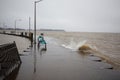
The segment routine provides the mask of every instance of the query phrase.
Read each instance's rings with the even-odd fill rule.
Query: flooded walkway
[[[90,55],[86,56],[83,56],[74,51],[68,50],[70,49],[65,49],[65,48],[60,46],[56,44],[52,44],[54,43],[50,41],[50,38],[47,39],[49,40],[47,46],[48,46],[47,51],[41,50],[43,49],[39,49],[36,47],[27,49],[23,56],[21,56],[22,62],[22,64],[19,70],[18,74],[16,78],[16,80],[120,80],[120,71],[114,70],[104,69],[106,68],[112,66],[108,64],[103,62],[96,62],[92,60],[97,59],[99,58],[91,56]]]

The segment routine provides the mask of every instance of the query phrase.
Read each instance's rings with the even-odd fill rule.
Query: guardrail
[[[12,43],[0,45],[0,80],[7,80],[5,78],[8,76],[18,68],[19,68],[19,67],[21,63],[21,61],[18,51],[15,41]]]

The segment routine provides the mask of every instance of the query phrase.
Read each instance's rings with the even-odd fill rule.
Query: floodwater
[[[114,65],[119,68],[120,66],[120,33],[103,33],[87,32],[44,32],[46,36],[51,36],[62,41],[61,42],[60,44],[67,48],[72,49],[77,49],[83,45],[87,45],[88,46],[93,50],[92,53],[96,53],[94,54],[100,57],[104,58],[109,61],[113,63],[113,65]],[[37,33],[40,34],[40,32]]]
[[[39,49],[36,47],[29,49],[33,52],[29,53],[29,56],[21,56],[23,62],[20,69],[19,73],[16,79],[17,80],[119,80],[120,78],[120,71],[116,70],[106,69],[111,67],[111,65],[104,62],[97,62],[93,60],[96,60],[101,59],[95,56],[89,56],[91,55],[85,56],[81,55],[75,51],[72,51],[63,47],[58,45],[59,44],[54,44],[53,45],[52,40],[53,42],[57,40],[55,40],[52,38],[46,38],[47,42],[47,51],[45,51],[41,48]]]
[[[120,80],[120,71],[112,69],[112,65],[107,63],[103,61],[98,61],[101,60],[99,57],[91,55],[92,54],[85,54],[79,53],[70,49],[66,49],[66,48],[58,44],[63,42],[59,42],[58,37],[57,39],[49,37],[46,37],[47,45],[47,51],[42,50],[43,46],[39,49],[34,44],[34,46],[32,49],[31,47],[27,49],[26,48],[24,49],[28,51],[27,52],[23,52],[24,55],[21,56],[22,62],[21,67],[20,65],[19,71],[15,80]],[[19,41],[23,41],[28,42],[22,38],[16,39],[14,36],[13,40],[15,39]],[[23,46],[22,43],[18,46]],[[29,45],[26,43],[25,43],[25,44]],[[7,37],[8,39],[8,36]]]

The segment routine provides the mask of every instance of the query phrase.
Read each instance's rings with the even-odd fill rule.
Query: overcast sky
[[[64,29],[68,31],[80,31],[99,32],[120,32],[120,0],[44,0],[38,3],[37,4],[37,29],[43,28],[54,29]],[[31,18],[31,26],[33,29],[34,13],[34,1],[36,0],[0,0],[0,26],[3,27],[3,24],[7,26],[8,27],[14,27],[15,20],[21,19],[21,21],[17,21],[17,27],[19,28],[23,28],[27,29],[28,27],[29,15]]]

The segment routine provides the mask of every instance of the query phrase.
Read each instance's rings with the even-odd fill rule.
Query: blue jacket
[[[46,41],[45,41],[43,36],[39,36],[38,39],[39,43],[42,44],[46,44]]]

